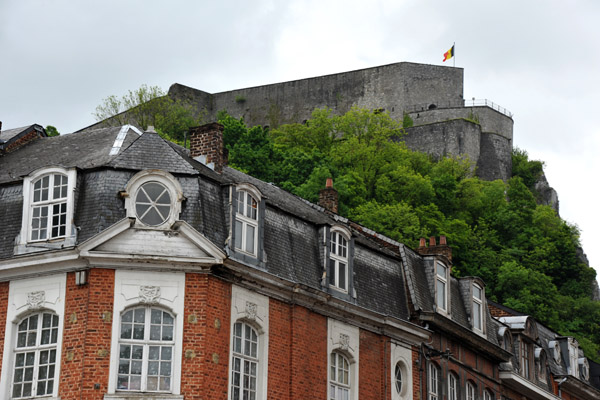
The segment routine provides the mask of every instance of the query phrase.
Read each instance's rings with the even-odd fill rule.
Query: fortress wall
[[[474,107],[438,108],[436,109],[411,112],[410,115],[414,122],[414,125],[419,125],[448,120],[462,118],[478,120],[481,125],[482,132],[494,133],[501,135],[512,142],[513,135],[513,119],[487,106],[476,106]]]
[[[473,164],[473,166],[477,165],[480,159],[480,147],[481,129],[478,124],[462,119],[457,119],[453,120],[412,127],[406,129],[406,134],[402,139],[410,149],[430,154],[437,158],[441,158],[445,156],[457,155],[466,156]]]
[[[372,68],[300,80],[217,93],[212,95],[212,101],[207,100],[206,92],[194,94],[181,85],[173,85],[169,91],[171,96],[193,99],[199,104],[209,105],[210,117],[214,118],[218,110],[226,110],[236,118],[243,117],[249,125],[269,125],[273,126],[284,123],[300,123],[310,118],[312,111],[316,108],[331,107],[336,114],[343,114],[354,105],[370,109],[385,109],[395,119],[401,120],[404,110],[416,104],[462,104],[463,86],[463,69],[457,68],[409,63],[398,63]]]
[[[480,157],[477,166],[477,175],[484,180],[490,180],[501,179],[505,181],[509,179],[511,175],[512,165],[512,141],[500,135],[484,132],[481,135],[481,144]]]

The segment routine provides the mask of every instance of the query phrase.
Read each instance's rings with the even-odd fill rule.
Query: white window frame
[[[250,357],[244,358],[247,362],[256,362],[256,400],[266,400],[268,389],[268,369],[269,327],[269,298],[265,296],[233,284],[232,289],[231,313],[229,362],[228,385],[228,399],[235,399],[233,390],[234,382],[234,372],[233,363],[234,357],[240,357],[234,350],[234,331],[236,323],[241,323],[246,325],[253,329],[257,335],[257,352],[256,357]]]
[[[473,324],[473,328],[477,333],[482,334],[484,333],[484,302],[484,288],[477,283],[473,283],[472,288],[472,306]],[[479,292],[479,297],[476,296],[477,289]],[[475,324],[479,320],[479,325]]]
[[[412,384],[412,372],[411,368],[412,362],[412,350],[404,344],[396,343],[392,340],[390,351],[390,382],[391,400],[404,400],[410,397],[413,391]],[[400,368],[402,376],[402,384],[400,393],[396,389],[396,378],[395,374],[396,366]]]
[[[330,245],[328,265],[328,282],[331,287],[348,294],[350,285],[349,266],[350,236],[338,227],[335,227],[330,230],[329,241]],[[341,278],[340,270],[343,269],[344,277],[344,281],[342,285],[340,282]],[[343,264],[343,268],[339,266]]]
[[[329,364],[330,368],[329,375],[329,393],[328,400],[342,400],[351,398],[352,388],[352,378],[350,372],[350,361],[345,355],[337,351],[335,351],[330,354]]]
[[[53,394],[53,387],[58,384],[59,376],[56,375],[57,365],[61,360],[57,358],[58,352],[57,346],[59,331],[58,333],[59,317],[55,313],[47,311],[42,311],[24,316],[17,324],[17,341],[13,350],[14,365],[13,372],[13,376],[10,394],[13,396],[15,387],[17,383],[16,380],[19,379],[20,392],[23,393],[23,386],[30,382],[29,396],[22,396],[10,397],[14,399],[25,399],[30,398],[45,397]],[[46,370],[46,378],[42,381],[46,381],[45,392],[41,394],[37,394],[40,370],[42,368],[41,361],[42,353],[50,353],[54,352],[54,358],[53,363],[50,359],[50,354],[47,355],[48,359],[44,366]],[[18,346],[18,338],[23,334],[28,342],[33,332],[36,341],[28,347],[27,343],[23,346]],[[27,368],[26,359],[29,354],[33,354],[33,360],[30,368]],[[47,315],[50,317],[50,327],[43,328],[43,321]],[[25,381],[23,379],[27,369],[31,370],[31,381]],[[44,331],[48,332],[48,336],[49,343],[41,344]],[[21,331],[21,327],[27,320],[28,329]],[[32,329],[29,325],[34,320],[36,324],[36,328]],[[51,380],[52,390],[48,392],[48,384]],[[17,361],[21,354],[24,359],[21,363]],[[54,371],[51,377],[47,370],[51,369]],[[20,374],[21,378],[15,376]]]
[[[58,395],[60,383],[60,363],[62,351],[62,335],[64,323],[64,302],[66,290],[66,273],[47,276],[15,280],[11,281],[9,285],[8,304],[6,315],[6,321],[1,373],[0,378],[0,394],[12,394],[13,375],[15,362],[15,350],[18,334],[18,324],[25,318],[37,313],[50,313],[58,316],[58,337],[55,345],[56,351],[55,380],[52,394],[42,397],[48,399],[58,399]]]
[[[359,376],[360,332],[358,328],[330,318],[328,322],[327,355],[328,364],[327,373],[327,398],[331,400],[331,388],[335,381],[332,375],[332,354],[339,354],[346,358],[349,364],[348,377],[348,386],[340,386],[348,389],[348,400],[359,400],[358,394],[359,386]]]
[[[495,398],[494,394],[488,389],[485,389],[483,393],[483,400],[494,400]]]
[[[443,263],[439,261],[435,261],[435,298],[436,310],[442,313],[447,314],[449,313],[449,304],[448,300],[449,284],[449,268]],[[443,269],[445,273],[445,277],[439,274],[439,268]],[[440,284],[443,289],[443,293],[440,295]],[[440,304],[440,301],[443,301],[443,304]]]
[[[440,371],[438,366],[434,363],[430,362],[428,366],[427,395],[427,400],[437,400],[441,399],[440,388]]]
[[[20,234],[17,241],[17,246],[16,253],[19,254],[55,248],[75,245],[76,238],[76,234],[73,228],[74,196],[77,175],[75,169],[67,169],[59,167],[51,167],[37,170],[23,179],[23,204],[22,225]],[[48,209],[47,221],[47,234],[45,238],[41,238],[32,239],[32,234],[33,230],[32,223],[35,208],[44,207]],[[66,204],[66,209],[64,213],[59,213],[64,215],[64,234],[52,236],[53,218],[53,212],[52,211],[53,205]],[[49,176],[48,199],[43,201],[34,202],[34,185],[39,181]],[[62,197],[55,199],[51,198],[53,195],[53,185],[56,174],[66,177],[67,181],[66,190],[66,197]]]
[[[236,233],[234,246],[236,250],[250,255],[256,257],[258,253],[258,237],[260,212],[259,212],[260,196],[257,195],[255,190],[251,190],[247,187],[240,186],[236,188],[236,195],[234,201],[234,207],[235,219],[233,228]],[[251,249],[248,249],[248,229],[254,228],[254,234],[252,235],[253,245]],[[237,228],[238,222],[240,227],[239,232]],[[240,213],[240,205],[242,209]],[[248,210],[248,205],[251,208]]]
[[[454,373],[449,371],[448,376],[448,400],[459,400],[458,394],[459,392],[459,380],[458,376]]]
[[[466,386],[466,390],[465,399],[468,400],[476,400],[476,388],[474,384],[470,381],[467,381]]]
[[[521,336],[519,346],[519,352],[521,371],[521,375],[526,379],[531,380],[531,360],[532,356],[531,352],[532,344],[529,343]]]
[[[134,175],[127,183],[125,192],[122,194],[125,198],[125,207],[128,217],[136,219],[135,226],[142,229],[157,229],[161,230],[170,229],[174,223],[178,220],[181,212],[181,203],[184,198],[183,191],[180,184],[176,178],[168,172],[160,170],[144,170]],[[167,189],[170,197],[171,207],[169,214],[161,224],[155,225],[149,225],[140,220],[136,210],[136,200],[138,196],[138,192],[141,190],[142,186],[151,182],[155,182],[160,184]]]
[[[133,393],[140,393],[144,392],[155,393],[171,393],[173,385],[173,365],[175,361],[173,358],[175,345],[175,333],[176,319],[169,311],[159,307],[141,304],[136,306],[128,308],[121,313],[120,318],[120,323],[121,331],[124,324],[123,318],[127,313],[131,312],[134,319],[137,310],[143,310],[144,316],[144,320],[143,324],[137,324],[133,320],[132,326],[139,325],[143,325],[144,333],[144,337],[139,339],[133,338],[123,338],[119,335],[119,368],[117,380],[117,391]],[[142,348],[142,355],[140,368],[141,374],[122,373],[121,368],[121,346],[129,346],[132,354],[134,346]],[[152,323],[151,316],[153,311],[161,312],[161,322],[164,312],[172,319],[171,330],[171,340],[165,339],[154,340],[150,337],[152,324],[161,328],[168,328],[170,324],[165,324],[161,323],[157,325]],[[149,389],[149,366],[151,362],[158,364],[157,385],[160,385],[160,378],[164,376],[169,378],[169,387],[165,389],[158,388],[154,389]],[[119,381],[122,376],[136,376],[140,376],[140,387],[135,389],[119,387]],[[151,359],[149,352],[151,347],[159,347],[158,359]],[[161,375],[162,366],[167,363],[170,365],[168,375]],[[169,349],[170,354],[170,358],[167,360],[162,353],[164,349]],[[138,359],[128,358],[130,361],[129,366],[138,361],[133,361]]]
[[[242,320],[235,323],[232,333],[233,338],[232,343],[233,347],[232,351],[231,368],[231,400],[240,400],[245,399],[256,400],[258,387],[258,370],[260,349],[259,344],[259,335],[256,329],[252,325]],[[238,326],[240,331],[238,336]]]
[[[156,395],[162,400],[180,400],[184,397],[180,395],[183,336],[183,324],[185,289],[185,272],[166,272],[146,271],[141,275],[139,271],[127,270],[115,270],[115,277],[110,360],[109,377],[107,392],[104,396],[105,400],[117,400],[135,398],[140,396],[140,392],[132,391],[123,391],[117,390],[117,381],[119,369],[119,349],[121,322],[121,316],[124,311],[146,305],[161,309],[171,314],[174,318],[174,338],[173,342],[171,392],[157,392]]]
[[[568,341],[569,361],[569,365],[568,369],[571,376],[579,377],[578,353],[578,344],[573,338],[569,338]]]

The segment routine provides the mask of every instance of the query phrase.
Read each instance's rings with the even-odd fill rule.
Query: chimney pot
[[[421,248],[426,247],[426,239],[424,238],[420,238],[420,242],[419,247]]]
[[[436,246],[436,240],[435,236],[431,236],[429,240],[429,245],[432,246]]]
[[[333,187],[333,183],[332,178],[327,178],[326,183],[326,187],[320,190],[319,195],[319,200],[318,204],[324,208],[334,213],[338,213],[338,194],[337,190]]]
[[[333,182],[332,178],[327,178],[326,181],[326,188],[333,188]]]
[[[440,245],[445,245],[447,244],[446,240],[446,236],[442,235],[440,237]]]

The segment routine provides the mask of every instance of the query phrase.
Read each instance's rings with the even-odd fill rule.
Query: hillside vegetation
[[[283,125],[273,130],[251,127],[223,112],[219,116],[219,122],[225,126],[225,144],[229,152],[229,165],[314,202],[328,177],[333,177],[334,186],[339,192],[340,214],[414,248],[421,237],[446,235],[453,250],[453,272],[455,276],[480,276],[485,280],[488,298],[532,316],[561,334],[575,336],[588,356],[599,362],[600,338],[600,303],[591,300],[596,272],[578,258],[579,228],[562,220],[551,207],[537,204],[534,184],[542,173],[542,162],[529,160],[526,152],[516,149],[513,153],[513,176],[507,181],[483,181],[475,177],[470,161],[457,158],[431,159],[428,155],[407,149],[401,140],[404,128],[385,114],[362,109],[353,109],[343,116],[335,116],[327,109],[317,109],[306,124]]]

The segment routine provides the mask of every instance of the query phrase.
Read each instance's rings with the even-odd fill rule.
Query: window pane
[[[329,262],[329,284],[335,286],[336,284],[336,262],[334,259],[330,259]]]
[[[339,284],[338,286],[342,289],[346,290],[347,289],[346,282],[346,264],[340,262],[338,265],[339,265]]]
[[[251,225],[247,225],[247,231],[246,229],[247,234],[246,243],[246,251],[250,253],[254,253],[255,239],[255,227]]]
[[[243,235],[242,231],[243,227],[243,223],[237,220],[235,222],[235,242],[234,246],[238,249],[242,249],[242,243]]]
[[[445,287],[446,289],[445,283],[439,280],[436,280],[436,303],[438,307],[444,310],[446,310],[446,296]]]

